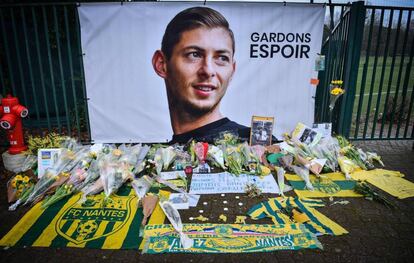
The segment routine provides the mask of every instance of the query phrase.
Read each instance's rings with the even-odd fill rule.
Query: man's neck
[[[195,117],[187,113],[183,113],[176,111],[170,111],[172,127],[174,134],[182,134],[193,130],[221,119],[224,117],[219,110],[219,108],[200,117]]]

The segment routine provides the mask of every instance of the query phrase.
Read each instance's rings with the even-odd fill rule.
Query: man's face
[[[188,114],[202,115],[215,109],[219,104],[226,91],[232,76],[235,70],[235,64],[233,57],[232,40],[227,31],[222,28],[209,28],[202,27],[195,29],[183,32],[180,40],[174,47],[170,58],[166,65],[166,69],[165,80],[170,101],[176,107],[182,107]]]

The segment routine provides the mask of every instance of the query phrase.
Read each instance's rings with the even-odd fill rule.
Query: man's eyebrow
[[[188,46],[183,49],[183,51],[194,50],[205,52],[205,49],[199,46],[193,45],[189,46]],[[232,51],[228,49],[218,49],[220,50],[215,50],[216,53],[222,54],[226,54],[226,53],[230,55],[232,54]]]
[[[193,46],[188,46],[183,49],[184,51],[191,50],[204,51],[206,50],[198,46],[192,45]]]

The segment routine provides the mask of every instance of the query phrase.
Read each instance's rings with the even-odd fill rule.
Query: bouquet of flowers
[[[33,187],[35,183],[34,179],[27,175],[21,174],[17,174],[10,179],[7,184],[8,202],[10,203],[15,201],[22,197],[23,194]]]
[[[330,86],[330,95],[329,110],[332,112],[334,108],[336,102],[339,97],[345,93],[345,91],[343,87],[342,88],[343,82],[342,80],[332,80]]]
[[[70,195],[74,193],[83,182],[87,176],[87,172],[90,166],[90,164],[94,156],[88,153],[72,170],[69,177],[64,184],[60,185],[57,189],[54,194],[49,196],[43,201],[42,206],[44,209],[61,200],[65,197]],[[58,181],[53,184],[57,185]]]
[[[222,149],[224,154],[224,159],[229,172],[235,175],[239,175],[243,173],[243,160],[241,152],[241,148],[237,146],[227,145],[222,145]]]
[[[24,203],[26,205],[30,203],[35,203],[41,200],[46,193],[51,191],[53,192],[59,185],[64,183],[67,179],[69,174],[68,173],[80,160],[83,156],[82,154],[86,152],[87,148],[79,145],[75,140],[71,139],[66,139],[62,144],[65,148],[63,149],[59,158],[55,164],[51,168],[47,169],[45,175],[42,176],[33,188]],[[9,207],[9,210],[14,210],[23,201],[19,199],[13,206]],[[59,184],[54,184],[55,182],[59,182]]]
[[[168,168],[177,156],[175,151],[173,147],[171,146],[170,146],[166,148],[160,148],[161,153],[161,157],[163,166],[163,170],[167,170]]]
[[[104,191],[106,196],[108,197],[112,194],[117,192],[117,191],[128,179],[132,179],[133,177],[130,166],[127,163],[123,162],[121,163],[107,163],[103,165],[100,169],[100,178],[102,182]]]
[[[226,168],[224,164],[224,156],[223,151],[218,147],[213,145],[209,145],[211,146],[208,149],[208,158],[212,163],[214,165],[224,170],[226,170]]]
[[[346,179],[349,180],[351,179],[350,174],[351,173],[355,171],[358,167],[358,165],[351,160],[345,156],[338,156],[338,162],[341,170],[345,175]]]

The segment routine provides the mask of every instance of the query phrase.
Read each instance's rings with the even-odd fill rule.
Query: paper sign
[[[330,137],[332,133],[332,123],[314,123],[312,127],[313,129],[320,133],[321,133],[323,138],[326,137]]]
[[[316,57],[315,64],[315,71],[324,71],[325,69],[325,55],[318,55],[320,56]]]
[[[246,184],[254,183],[264,193],[279,193],[279,189],[275,179],[271,174],[262,178],[258,177],[258,176],[242,174],[238,176],[225,172],[223,173],[207,174],[194,174],[192,178],[190,189],[190,193],[197,194],[205,194],[228,193],[244,193]]]
[[[306,144],[310,146],[313,146],[317,144],[322,137],[322,134],[320,133],[316,130],[314,130],[309,127],[308,127],[302,123],[298,123],[295,129],[292,133],[292,138],[297,139],[301,142]]]
[[[57,148],[53,148],[55,149],[39,149],[38,152],[38,178],[40,178],[44,175],[46,170],[49,168],[53,167],[53,166],[57,161],[61,153],[61,149]]]
[[[319,84],[319,79],[311,78],[310,83],[311,85],[315,85],[315,86]]]

